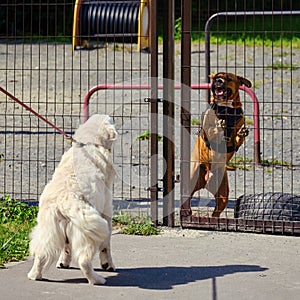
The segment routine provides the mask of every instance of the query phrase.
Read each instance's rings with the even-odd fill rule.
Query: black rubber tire
[[[286,193],[281,193],[277,192],[271,193],[265,193],[250,195],[244,195],[238,198],[236,202],[235,207],[234,214],[235,218],[249,219],[264,220],[269,220],[296,221],[300,221],[300,196]]]

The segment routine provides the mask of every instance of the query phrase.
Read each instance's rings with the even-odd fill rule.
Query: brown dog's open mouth
[[[213,81],[212,88],[215,98],[222,99],[228,99],[232,94],[233,93],[231,88],[228,87],[227,82],[228,81],[230,81],[230,79],[226,80],[223,78],[219,77],[215,77]]]
[[[215,87],[214,92],[216,98],[220,98],[227,99],[232,95],[232,90],[229,88],[219,87]]]

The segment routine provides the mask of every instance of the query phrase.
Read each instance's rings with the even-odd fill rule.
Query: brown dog
[[[214,195],[216,203],[212,216],[218,218],[227,205],[229,192],[227,170],[226,166],[234,154],[243,143],[248,133],[246,126],[239,94],[239,86],[244,85],[251,88],[251,82],[245,78],[229,73],[221,72],[210,76],[212,83],[211,87],[212,93],[210,107],[204,112],[202,120],[202,127],[196,141],[191,160],[191,193],[190,197],[181,207],[181,216],[187,216],[192,214],[190,202],[194,193],[200,189],[205,188]]]

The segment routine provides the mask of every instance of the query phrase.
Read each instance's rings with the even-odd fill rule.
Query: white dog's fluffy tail
[[[66,239],[63,230],[63,222],[61,222],[57,214],[57,210],[49,209],[44,210],[40,210],[38,216],[38,223],[33,229],[30,235],[30,246],[29,244],[30,255],[39,259],[44,268],[49,267],[56,257],[59,255],[60,251],[64,245]]]
[[[72,206],[63,211],[56,207],[57,208],[50,207],[47,209],[40,210],[41,213],[38,217],[38,223],[31,233],[30,250],[30,254],[35,257],[39,257],[44,268],[49,267],[55,259],[57,259],[65,244],[67,239],[70,240],[72,249],[73,257],[77,260],[79,256],[84,252],[87,257],[92,258],[101,245],[109,236],[109,229],[107,221],[99,215],[96,209],[89,204],[82,200],[80,201],[74,201]]]
[[[86,256],[90,257],[92,259],[95,253],[95,251],[99,249],[101,244],[109,237],[110,233],[108,224],[106,220],[100,216],[96,209],[88,204],[80,206],[80,211],[72,209],[68,217],[69,217],[71,222],[68,225],[68,231],[67,233],[72,245],[72,251],[75,259],[77,260],[79,255],[80,255],[84,252]]]

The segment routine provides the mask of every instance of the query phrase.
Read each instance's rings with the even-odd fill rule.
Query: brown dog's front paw
[[[218,130],[219,129],[225,130],[226,128],[226,123],[224,119],[219,119],[217,123]]]
[[[247,137],[249,134],[249,130],[244,124],[239,131],[238,134],[239,137],[242,138]]]

